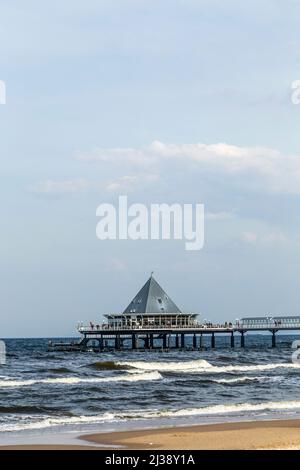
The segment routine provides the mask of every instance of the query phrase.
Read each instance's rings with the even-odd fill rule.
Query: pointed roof
[[[128,306],[123,313],[162,313],[160,314],[169,313],[181,313],[180,309],[176,305],[172,300],[166,293],[154,278],[152,273],[150,277]]]

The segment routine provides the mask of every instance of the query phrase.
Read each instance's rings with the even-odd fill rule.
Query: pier
[[[122,314],[105,314],[106,320],[101,324],[91,322],[87,325],[80,324],[77,329],[82,336],[81,341],[69,343],[50,343],[48,348],[63,351],[109,351],[114,350],[118,351],[127,350],[138,351],[145,350],[149,351],[153,350],[168,351],[173,349],[182,350],[202,350],[207,342],[203,339],[209,337],[209,344],[212,349],[216,348],[218,343],[218,336],[225,335],[229,337],[229,348],[240,347],[245,349],[247,333],[251,332],[270,333],[270,346],[276,348],[276,334],[281,331],[300,331],[300,316],[262,317],[249,317],[238,320],[234,323],[214,324],[207,322],[202,323],[197,320],[198,314],[192,313],[183,313],[151,275],[149,279],[127,307]]]
[[[128,349],[137,350],[167,350],[176,349],[183,350],[187,348],[187,339],[189,339],[189,349],[194,350],[202,350],[204,347],[203,337],[209,337],[209,342],[212,349],[216,348],[218,344],[217,338],[221,335],[228,335],[229,339],[229,347],[233,348],[237,346],[245,349],[247,333],[251,332],[270,333],[270,346],[276,348],[276,334],[281,331],[300,331],[300,317],[277,317],[271,320],[266,317],[264,324],[260,324],[260,319],[256,322],[251,317],[252,326],[248,324],[249,319],[246,318],[241,320],[241,324],[229,326],[221,325],[212,326],[200,325],[202,324],[184,327],[160,328],[147,327],[131,328],[113,327],[106,325],[97,329],[91,329],[90,327],[80,326],[77,330],[83,335],[83,339],[79,343],[83,349],[88,349],[89,345],[93,344],[93,348],[100,351],[113,349],[116,350]],[[280,322],[280,325],[275,326],[275,322]]]

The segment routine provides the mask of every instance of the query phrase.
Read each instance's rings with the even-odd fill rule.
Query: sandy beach
[[[109,449],[148,450],[252,450],[285,450],[295,450],[300,449],[300,420],[273,420],[271,421],[227,423],[220,424],[179,427],[134,431],[102,433],[80,436],[82,445],[68,445],[58,444],[5,446],[1,446],[0,450],[105,450]],[[101,445],[106,447],[96,447]]]

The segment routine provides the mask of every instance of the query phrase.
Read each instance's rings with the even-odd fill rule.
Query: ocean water
[[[246,339],[246,349],[230,349],[228,337],[216,337],[216,350],[193,351],[92,353],[47,352],[48,339],[6,340],[7,360],[5,365],[0,365],[0,440],[6,436],[60,432],[123,429],[177,424],[222,422],[232,420],[244,420],[300,417],[300,364],[292,363],[292,342],[297,336],[277,336],[277,348],[271,349],[271,336],[249,335]]]

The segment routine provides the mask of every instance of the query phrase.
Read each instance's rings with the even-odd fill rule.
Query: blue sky
[[[1,336],[60,336],[73,334],[77,320],[97,320],[102,313],[116,312],[125,307],[153,269],[157,278],[182,309],[201,313],[203,317],[213,321],[230,320],[246,315],[298,314],[299,249],[300,145],[299,135],[300,107],[291,103],[291,83],[300,78],[300,2],[290,0],[238,1],[165,0],[63,1],[2,1],[0,5],[0,77],[7,85],[7,105],[0,105],[0,158],[2,215],[0,261]],[[185,252],[182,242],[152,241],[143,242],[121,241],[100,242],[95,235],[97,206],[103,202],[116,202],[119,194],[128,194],[130,202],[202,202],[206,208],[205,248],[198,252]]]

